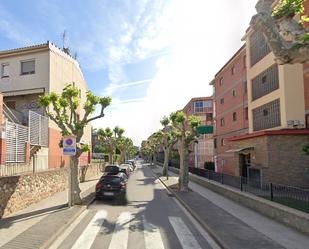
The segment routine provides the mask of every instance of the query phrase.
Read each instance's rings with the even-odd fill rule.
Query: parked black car
[[[128,179],[125,173],[119,172],[121,173],[115,174],[107,174],[102,176],[96,185],[96,197],[97,199],[108,198],[120,198],[123,200],[127,199],[126,198],[126,193],[127,183]]]

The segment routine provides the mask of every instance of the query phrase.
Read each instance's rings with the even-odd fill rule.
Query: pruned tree
[[[301,16],[304,12],[304,0],[281,0],[273,7],[274,1],[272,0],[259,0],[256,5],[257,14],[253,16],[250,24],[253,30],[262,32],[263,33],[270,48],[275,55],[275,59],[278,64],[297,63],[304,63],[309,62],[309,34],[305,24],[309,20],[307,16]]]
[[[200,118],[196,116],[191,116],[187,117],[184,112],[180,111],[176,111],[178,112],[171,113],[170,118],[172,125],[175,130],[175,134],[177,138],[177,145],[180,158],[180,169],[178,183],[180,191],[188,191],[189,176],[188,167],[189,151],[189,147],[192,142],[197,142],[198,133],[197,128],[201,122]]]
[[[177,141],[177,137],[172,126],[171,125],[171,120],[167,117],[166,116],[160,121],[163,127],[163,128],[160,132],[160,139],[161,145],[163,149],[164,153],[163,174],[165,176],[166,176],[168,180],[168,164],[170,152],[172,148],[175,144]]]
[[[124,134],[124,129],[120,128],[117,126],[112,130],[108,127],[104,129],[102,128],[101,128],[97,131],[98,137],[98,142],[99,140],[108,152],[109,158],[109,164],[113,164],[113,157],[116,149],[117,143],[122,136],[123,132]]]
[[[121,137],[118,141],[117,146],[120,152],[120,159],[121,163],[124,163],[126,161],[128,154],[132,149],[133,145],[133,141],[129,138],[125,137]]]
[[[58,94],[54,92],[40,97],[39,104],[44,108],[46,113],[51,120],[55,122],[60,129],[63,136],[68,135],[73,135],[76,137],[77,147],[76,155],[71,157],[72,161],[70,168],[71,188],[70,199],[71,203],[69,205],[81,204],[82,201],[80,195],[80,191],[78,177],[78,166],[79,158],[82,153],[90,150],[89,145],[81,144],[81,139],[84,134],[84,129],[90,122],[103,117],[105,108],[111,104],[111,97],[101,97],[95,96],[92,92],[88,91],[86,95],[86,100],[82,107],[81,105],[81,101],[79,97],[79,89],[70,83],[63,90],[61,94]],[[99,104],[100,106],[100,111],[98,115],[92,116]],[[78,111],[80,106],[84,109],[83,117],[82,113]]]
[[[151,164],[156,165],[157,161],[157,154],[160,147],[161,146],[160,141],[160,134],[159,132],[155,132],[149,137],[147,141],[148,141],[148,145],[150,149],[152,156],[152,160]]]

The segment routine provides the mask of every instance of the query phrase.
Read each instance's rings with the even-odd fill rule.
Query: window
[[[237,119],[237,113],[235,112],[233,112],[233,121],[236,121]]]
[[[246,55],[244,55],[243,60],[243,68],[246,68]]]
[[[246,120],[248,120],[248,108],[247,106],[244,110],[245,121]]]
[[[258,75],[253,79],[252,80],[252,100],[255,100],[270,93],[271,92],[277,90],[279,87],[279,81],[278,66],[279,65],[275,64],[270,67]]]
[[[15,110],[16,106],[16,101],[8,101],[5,103],[8,108],[13,109]]]
[[[220,104],[224,104],[224,98],[221,98],[220,100]]]
[[[235,73],[235,66],[232,66],[231,70],[231,74],[234,75]]]
[[[212,100],[206,100],[208,101],[204,101],[204,107],[211,108],[212,106]]]
[[[268,54],[271,52],[271,51],[262,32],[256,31],[250,37],[250,61],[251,67],[261,60],[262,59]]]
[[[1,67],[1,76],[2,78],[9,77],[9,65],[7,62],[6,64],[2,64]]]
[[[280,105],[280,100],[278,99],[256,108],[252,110],[253,120],[253,131],[257,131],[271,128],[281,126]]]
[[[268,116],[268,109],[264,109],[263,112],[263,116]]]
[[[236,95],[236,90],[234,88],[232,91],[232,96],[235,97]]]
[[[224,118],[221,118],[220,122],[221,126],[224,126],[225,122],[224,123]]]
[[[222,78],[221,76],[219,85],[222,86],[223,84],[223,76]]]
[[[244,92],[247,93],[247,81],[245,81],[244,84]]]
[[[216,150],[217,146],[217,139],[215,137],[213,141],[214,143],[214,147]]]
[[[36,73],[35,72],[35,60],[30,60],[32,61],[22,61],[21,64],[21,75],[32,74]]]

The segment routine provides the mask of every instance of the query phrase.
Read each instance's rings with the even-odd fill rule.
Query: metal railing
[[[47,147],[48,145],[48,123],[49,119],[48,118],[30,110],[29,111],[29,140],[31,145],[35,145]]]
[[[263,183],[260,181],[252,180],[245,177],[228,175],[229,174],[220,173],[204,169],[198,168],[194,168],[190,167],[189,170],[190,173],[215,181],[219,183],[233,187],[238,189],[241,191],[248,192],[257,196],[291,207],[309,213],[309,189],[304,189],[296,187],[290,186],[271,183]]]
[[[61,155],[50,155],[36,155],[32,158],[23,162],[2,162],[0,165],[0,177],[14,176],[19,175],[31,173],[35,173],[48,171],[52,171],[60,168],[69,167],[70,163],[70,157]],[[82,155],[79,159],[79,167],[87,166],[90,162],[88,156],[84,156]],[[10,156],[6,154],[2,154],[0,158],[5,158]],[[101,165],[105,162],[100,161]],[[91,162],[94,163],[99,163],[97,162]]]

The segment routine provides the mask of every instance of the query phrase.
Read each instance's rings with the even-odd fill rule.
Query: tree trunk
[[[167,149],[164,149],[164,158],[163,171],[163,175],[168,177],[168,162],[170,149],[169,148],[165,148]]]
[[[70,189],[69,196],[70,194],[69,202],[69,206],[78,205],[82,204],[82,200],[80,194],[81,191],[79,187],[78,174],[78,157],[76,156],[72,156],[71,159],[69,177],[70,177],[69,182],[71,186],[69,186],[69,191]]]
[[[156,165],[157,164],[156,153],[154,153],[153,156],[153,164]]]
[[[112,165],[113,163],[113,153],[111,152],[109,152],[109,164]]]
[[[185,142],[181,141],[179,150],[180,158],[180,167],[178,183],[179,185],[179,191],[188,191],[189,176],[188,173],[188,162],[187,164],[188,159],[188,155],[187,150],[184,145],[184,143]]]

